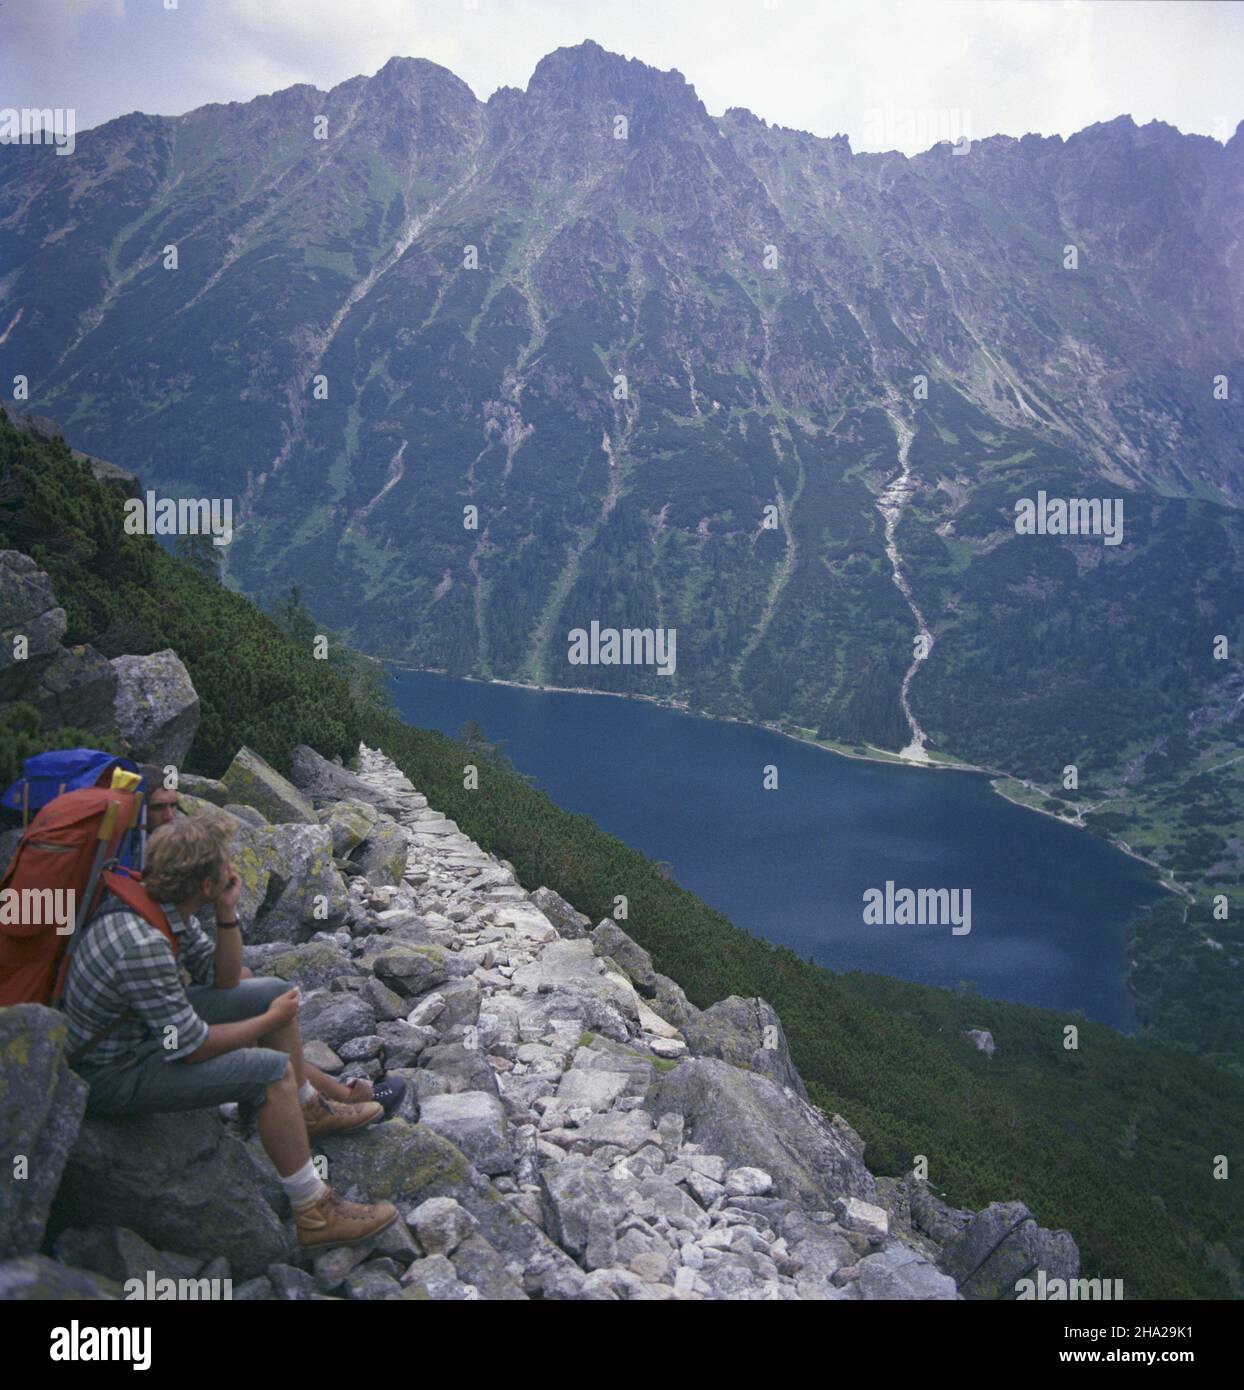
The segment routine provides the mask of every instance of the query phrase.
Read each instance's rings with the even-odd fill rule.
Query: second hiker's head
[[[164,770],[153,765],[141,764],[140,769],[147,792],[146,822],[148,831],[152,833],[163,826],[171,823],[177,818],[178,792],[164,786]]]
[[[148,843],[144,866],[144,882],[148,892],[159,901],[191,905],[191,911],[216,897],[227,885],[231,869],[228,848],[233,826],[221,816],[197,815],[179,817],[152,834]]]
[[[148,796],[147,807],[147,820],[148,830],[152,832],[172,823],[177,818],[178,796],[176,792],[157,786]]]

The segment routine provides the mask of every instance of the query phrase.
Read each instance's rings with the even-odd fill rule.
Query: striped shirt
[[[182,966],[195,984],[213,985],[215,976],[215,947],[194,916],[184,923],[173,904],[161,904],[179,944],[179,960],[175,960],[166,937],[142,918],[109,897],[74,945],[62,1002],[68,1030],[68,1051],[72,1053],[108,1028],[122,1014],[130,1015],[108,1036],[89,1050],[78,1069],[99,1070],[160,1049],[166,1061],[181,1060],[196,1051],[208,1037],[208,1025],[191,1006],[182,981]]]

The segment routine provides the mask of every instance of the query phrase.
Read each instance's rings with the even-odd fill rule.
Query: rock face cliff
[[[215,802],[236,819],[235,856],[245,882],[246,964],[301,986],[300,1024],[308,1060],[339,1076],[397,1074],[408,1084],[401,1112],[365,1131],[313,1145],[328,1181],[344,1195],[395,1201],[404,1220],[364,1245],[303,1256],[294,1245],[288,1209],[255,1137],[244,1133],[234,1108],[137,1119],[83,1119],[86,1086],[66,1067],[60,1016],[33,1004],[0,1011],[0,1128],[6,1153],[29,1155],[31,1178],[0,1189],[0,1298],[120,1297],[127,1278],[231,1278],[234,1299],[854,1300],[1014,1297],[1016,1280],[1040,1268],[1064,1279],[1078,1272],[1078,1250],[1068,1233],[1044,1231],[1018,1202],[974,1214],[949,1208],[920,1180],[874,1178],[849,1122],[809,1105],[776,1015],[763,1000],[728,999],[700,1011],[615,921],[595,925],[546,887],[532,892],[431,806],[381,751],[360,748],[357,774],[300,748],[292,785],[246,749],[220,782],[187,777],[182,809],[196,815]]]
[[[1185,652],[1188,612],[1205,612],[1205,555],[1221,554],[1223,603],[1240,588],[1234,513],[1186,498],[1240,502],[1238,384],[1244,359],[1240,224],[1244,201],[1244,132],[1225,143],[1124,116],[1063,138],[996,137],[916,155],[868,154],[734,110],[713,118],[688,80],[586,43],[545,56],[526,85],[481,101],[446,68],[404,57],[325,92],[308,85],[169,118],[131,114],[80,135],[72,160],[32,147],[0,146],[0,380],[29,377],[32,408],[71,420],[84,448],[135,468],[149,486],[235,502],[230,575],[252,594],[300,584],[312,611],[367,650],[455,672],[676,696],[704,709],[779,720],[897,749],[909,741],[898,692],[911,657],[912,616],[892,580],[878,498],[900,469],[893,415],[912,433],[898,545],[913,592],[937,642],[910,695],[933,746],[1038,776],[1070,747],[1129,748],[1157,722],[1166,692],[1203,687],[1201,652]],[[1127,543],[1088,567],[1083,546],[1015,537],[1013,502],[1042,488],[1052,496],[1127,496]],[[592,621],[679,631],[677,672],[569,664],[565,634]],[[1054,647],[1018,639],[1068,608],[1082,616]],[[1047,725],[1065,742],[1022,761],[1012,752]],[[1100,632],[1107,630],[1144,646],[1103,662]],[[1198,535],[1165,548],[1161,538],[1187,523]],[[1093,672],[1088,699],[1072,673]],[[962,695],[977,691],[988,721]]]

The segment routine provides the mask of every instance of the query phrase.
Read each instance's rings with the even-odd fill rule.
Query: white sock
[[[291,1205],[300,1205],[318,1198],[322,1193],[324,1185],[316,1173],[313,1161],[309,1159],[301,1169],[287,1177],[280,1177],[279,1181]]]
[[[304,1082],[300,1088],[298,1094],[299,1101],[304,1104],[310,1102],[318,1093],[310,1082]]]

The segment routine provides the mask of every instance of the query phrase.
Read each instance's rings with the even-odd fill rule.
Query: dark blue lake
[[[1124,933],[1131,916],[1161,894],[1138,863],[1088,834],[1013,805],[994,793],[984,775],[927,771],[847,759],[764,730],[691,716],[640,701],[522,689],[403,671],[394,676],[398,706],[406,721],[454,735],[473,720],[562,807],[585,814],[634,848],[672,865],[675,879],[745,929],[836,970],[862,969],[947,988],[966,981],[984,996],[1071,1010],[1127,1031],[1137,1022],[1125,980]],[[891,880],[897,888],[971,889],[971,931],[956,937],[948,925],[868,925],[863,920],[864,893]],[[778,768],[779,789],[764,790],[764,767]]]

